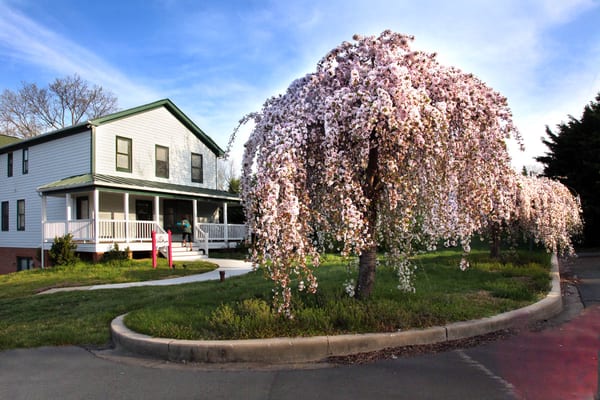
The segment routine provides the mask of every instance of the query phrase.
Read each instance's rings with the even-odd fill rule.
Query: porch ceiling
[[[181,195],[186,196],[208,198],[219,200],[234,201],[239,202],[239,197],[228,192],[190,186],[128,178],[114,176],[102,174],[84,174],[65,178],[36,188],[39,192],[48,194],[66,192],[76,189],[91,188],[108,188],[121,191],[138,191],[159,194]]]

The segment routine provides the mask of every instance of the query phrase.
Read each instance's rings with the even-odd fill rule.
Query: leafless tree
[[[235,160],[229,158],[225,159],[219,159],[217,167],[217,189],[234,193],[239,193],[240,177],[240,173],[236,169]]]
[[[59,129],[90,119],[96,118],[118,110],[116,97],[110,92],[97,85],[92,85],[83,79],[78,74],[62,78],[58,78],[46,88],[40,88],[34,83],[28,83],[22,82],[22,87],[16,92],[6,89],[0,96],[0,133],[11,136],[26,138],[38,135],[47,131]]]

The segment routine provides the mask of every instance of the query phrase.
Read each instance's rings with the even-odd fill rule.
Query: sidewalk
[[[159,280],[155,280],[136,282],[132,282],[112,284],[105,284],[88,286],[68,287],[51,289],[38,294],[48,294],[65,291],[86,290],[115,289],[144,286],[163,286],[183,284],[187,283],[207,281],[220,279],[220,271],[225,271],[225,278],[245,274],[253,270],[252,263],[239,260],[210,258],[205,260],[219,265],[219,268],[206,273],[191,275],[175,278]]]

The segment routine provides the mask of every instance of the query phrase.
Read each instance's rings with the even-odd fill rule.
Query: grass
[[[30,296],[52,288],[65,287],[86,286],[107,283],[119,283],[163,279],[208,272],[219,267],[212,263],[203,261],[174,263],[175,269],[169,269],[167,259],[159,258],[157,268],[152,270],[151,260],[128,260],[119,264],[118,262],[110,264],[100,263],[91,265],[87,263],[80,262],[73,266],[61,266],[43,270],[37,269],[4,275],[0,275],[0,299]]]
[[[378,268],[375,292],[369,301],[358,302],[344,295],[342,284],[350,276],[338,257],[328,256],[318,272],[319,290],[316,295],[303,294],[294,296],[294,320],[289,320],[272,313],[270,307],[272,285],[259,270],[241,277],[228,278],[223,282],[204,282],[168,287],[143,287],[124,289],[58,293],[40,296],[30,296],[35,290],[26,285],[27,277],[37,278],[35,273],[22,274],[21,290],[10,289],[12,285],[5,276],[0,278],[0,349],[49,345],[105,345],[110,342],[109,323],[115,316],[128,312],[127,325],[133,329],[150,335],[186,339],[213,339],[284,336],[303,336],[352,332],[390,331],[430,326],[491,315],[527,305],[539,299],[547,292],[549,285],[548,269],[549,257],[543,253],[521,253],[505,263],[490,262],[482,252],[471,255],[471,268],[463,273],[457,268],[460,252],[444,251],[417,257],[416,294],[402,293],[396,289],[397,281],[394,271],[388,268]]]

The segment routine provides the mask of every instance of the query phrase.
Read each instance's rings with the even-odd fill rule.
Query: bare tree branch
[[[0,96],[0,133],[11,136],[26,138],[40,134],[46,131],[54,130],[77,124],[88,119],[98,118],[118,110],[117,99],[114,94],[97,85],[93,86],[76,74],[62,78],[58,78],[46,88],[40,88],[34,83],[22,83],[22,87],[16,92],[6,89]]]

